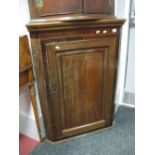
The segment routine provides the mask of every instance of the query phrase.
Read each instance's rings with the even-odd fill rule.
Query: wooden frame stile
[[[47,137],[50,139],[53,139],[52,125],[50,121],[51,119],[50,120],[48,109],[49,109],[46,90],[45,84],[46,85],[44,80],[42,79],[45,79],[43,63],[42,56],[42,52],[41,52],[42,50],[41,43],[40,39],[33,39],[31,40],[32,50],[34,50],[34,52],[32,52],[33,59],[34,65],[33,63],[35,70],[35,79],[36,79],[39,92],[39,97],[41,106],[41,110],[43,115],[43,119],[45,128],[46,136]]]

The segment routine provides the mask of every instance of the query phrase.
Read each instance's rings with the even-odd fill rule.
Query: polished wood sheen
[[[70,5],[66,5],[69,1],[66,0],[60,8],[60,5],[51,7],[49,6],[55,1],[50,1],[44,0],[44,11],[49,13],[50,15],[43,17],[36,11],[30,14],[32,15],[37,15],[26,25],[30,33],[35,74],[35,78],[38,85],[39,95],[44,122],[47,141],[55,141],[103,128],[109,127],[113,124],[114,114],[114,99],[116,79],[119,48],[121,31],[121,27],[124,23],[124,19],[118,19],[113,16],[114,9],[113,8],[114,1],[108,0],[99,0],[95,1],[91,0],[73,1]],[[78,9],[82,7],[82,13],[75,13],[75,8],[68,15],[66,10],[66,15],[60,15],[65,9],[67,7],[73,8],[73,4],[74,2]],[[54,10],[57,6],[57,16],[53,16]]]
[[[36,18],[47,17],[58,15],[66,15],[75,14],[79,15],[81,14],[84,16],[89,13],[92,14],[109,14],[114,15],[114,0],[75,0],[29,0],[30,15],[32,19]],[[91,18],[91,15],[90,16]]]

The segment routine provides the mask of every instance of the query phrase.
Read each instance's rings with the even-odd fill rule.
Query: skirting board
[[[29,137],[37,141],[39,141],[39,138],[36,124],[35,119],[29,117],[21,113],[19,113],[19,131],[20,133]],[[39,119],[39,120],[41,128],[42,137],[45,137],[45,133],[43,124],[43,120],[41,116]]]
[[[130,104],[135,105],[135,93],[127,92],[126,93],[125,91],[124,96],[123,102],[126,103]]]

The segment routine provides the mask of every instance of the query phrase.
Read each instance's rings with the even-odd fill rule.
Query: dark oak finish
[[[44,5],[42,9],[42,14],[41,16],[49,15],[60,14],[78,13],[81,13],[82,11],[82,0],[49,0],[51,1],[47,0],[44,0]]]
[[[24,89],[29,88],[29,91],[31,98],[33,108],[36,121],[38,133],[40,141],[41,143],[42,141],[41,131],[40,127],[38,114],[37,109],[35,95],[34,87],[33,82],[33,75],[31,59],[30,55],[30,51],[29,47],[28,40],[27,36],[20,36],[19,39],[19,84],[20,92],[26,90]]]
[[[29,0],[30,12],[31,18],[35,18],[44,17],[52,15],[58,15],[69,14],[82,13],[83,11],[83,4],[82,0],[43,0],[45,1],[41,0]]]
[[[124,21],[125,20],[110,19],[105,20],[95,21],[83,21],[83,27],[79,22],[69,24],[65,22],[59,22],[60,23],[59,27],[54,25],[58,22],[42,22],[43,23],[32,22],[27,25],[31,35],[31,39],[35,71],[36,79],[38,83],[38,87],[40,96],[40,100],[42,108],[47,139],[53,141],[101,128],[110,126],[113,122],[114,98],[115,84],[117,64],[118,51],[120,31],[120,28]],[[99,29],[101,33],[98,33]]]
[[[121,31],[121,27],[124,23],[124,19],[118,19],[114,17],[114,0],[98,0],[94,2],[93,0],[72,1],[69,5],[65,5],[70,1],[65,1],[61,8],[59,4],[57,7],[57,14],[61,14],[65,10],[66,14],[73,7],[73,3],[77,4],[77,9],[82,8],[82,12],[74,14],[75,8],[67,15],[53,16],[55,7],[57,6],[49,7],[54,1],[50,1],[44,0],[44,12],[49,13],[48,17],[41,17],[41,8],[39,13],[33,10],[31,4],[30,6],[32,19],[27,26],[30,33],[32,48],[32,53],[36,77],[35,78],[38,84],[39,94],[47,140],[51,141],[55,141],[76,135],[111,126],[113,122],[114,110],[114,98],[116,78],[119,47],[119,42]],[[64,9],[68,6],[67,10]]]
[[[56,127],[55,134],[61,138],[62,137],[72,135],[77,132],[80,133],[87,130],[99,128],[104,126],[109,123],[112,115],[110,110],[112,109],[111,99],[113,96],[113,92],[111,89],[109,94],[107,94],[108,91],[113,85],[111,81],[108,86],[105,85],[109,80],[113,81],[115,68],[115,57],[116,39],[97,39],[93,40],[78,41],[58,43],[54,44],[49,44],[45,45],[47,50],[46,58],[48,63],[47,65],[49,84],[50,94],[54,104],[56,114],[62,114],[54,117],[55,127]],[[103,105],[107,102],[109,106]]]
[[[110,14],[112,2],[109,0],[94,0],[96,1],[92,0],[84,0],[84,13],[105,13],[109,14],[108,13]]]
[[[109,14],[114,15],[114,0],[75,0],[29,0],[29,2],[30,14],[31,18],[36,18],[47,17],[56,15],[60,15],[67,14],[65,15],[74,14],[83,14],[84,17],[86,13],[97,14]],[[91,18],[91,15],[90,16]]]

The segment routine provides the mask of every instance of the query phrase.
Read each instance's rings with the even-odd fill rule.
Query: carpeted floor
[[[130,108],[123,107],[119,107],[118,111],[117,111],[115,120],[115,124],[114,128],[109,130],[96,133],[85,136],[62,143],[58,144],[47,144],[45,141],[43,145],[39,145],[35,148],[31,154],[32,155],[134,155],[135,153],[135,131],[134,133],[135,127],[135,110]]]

